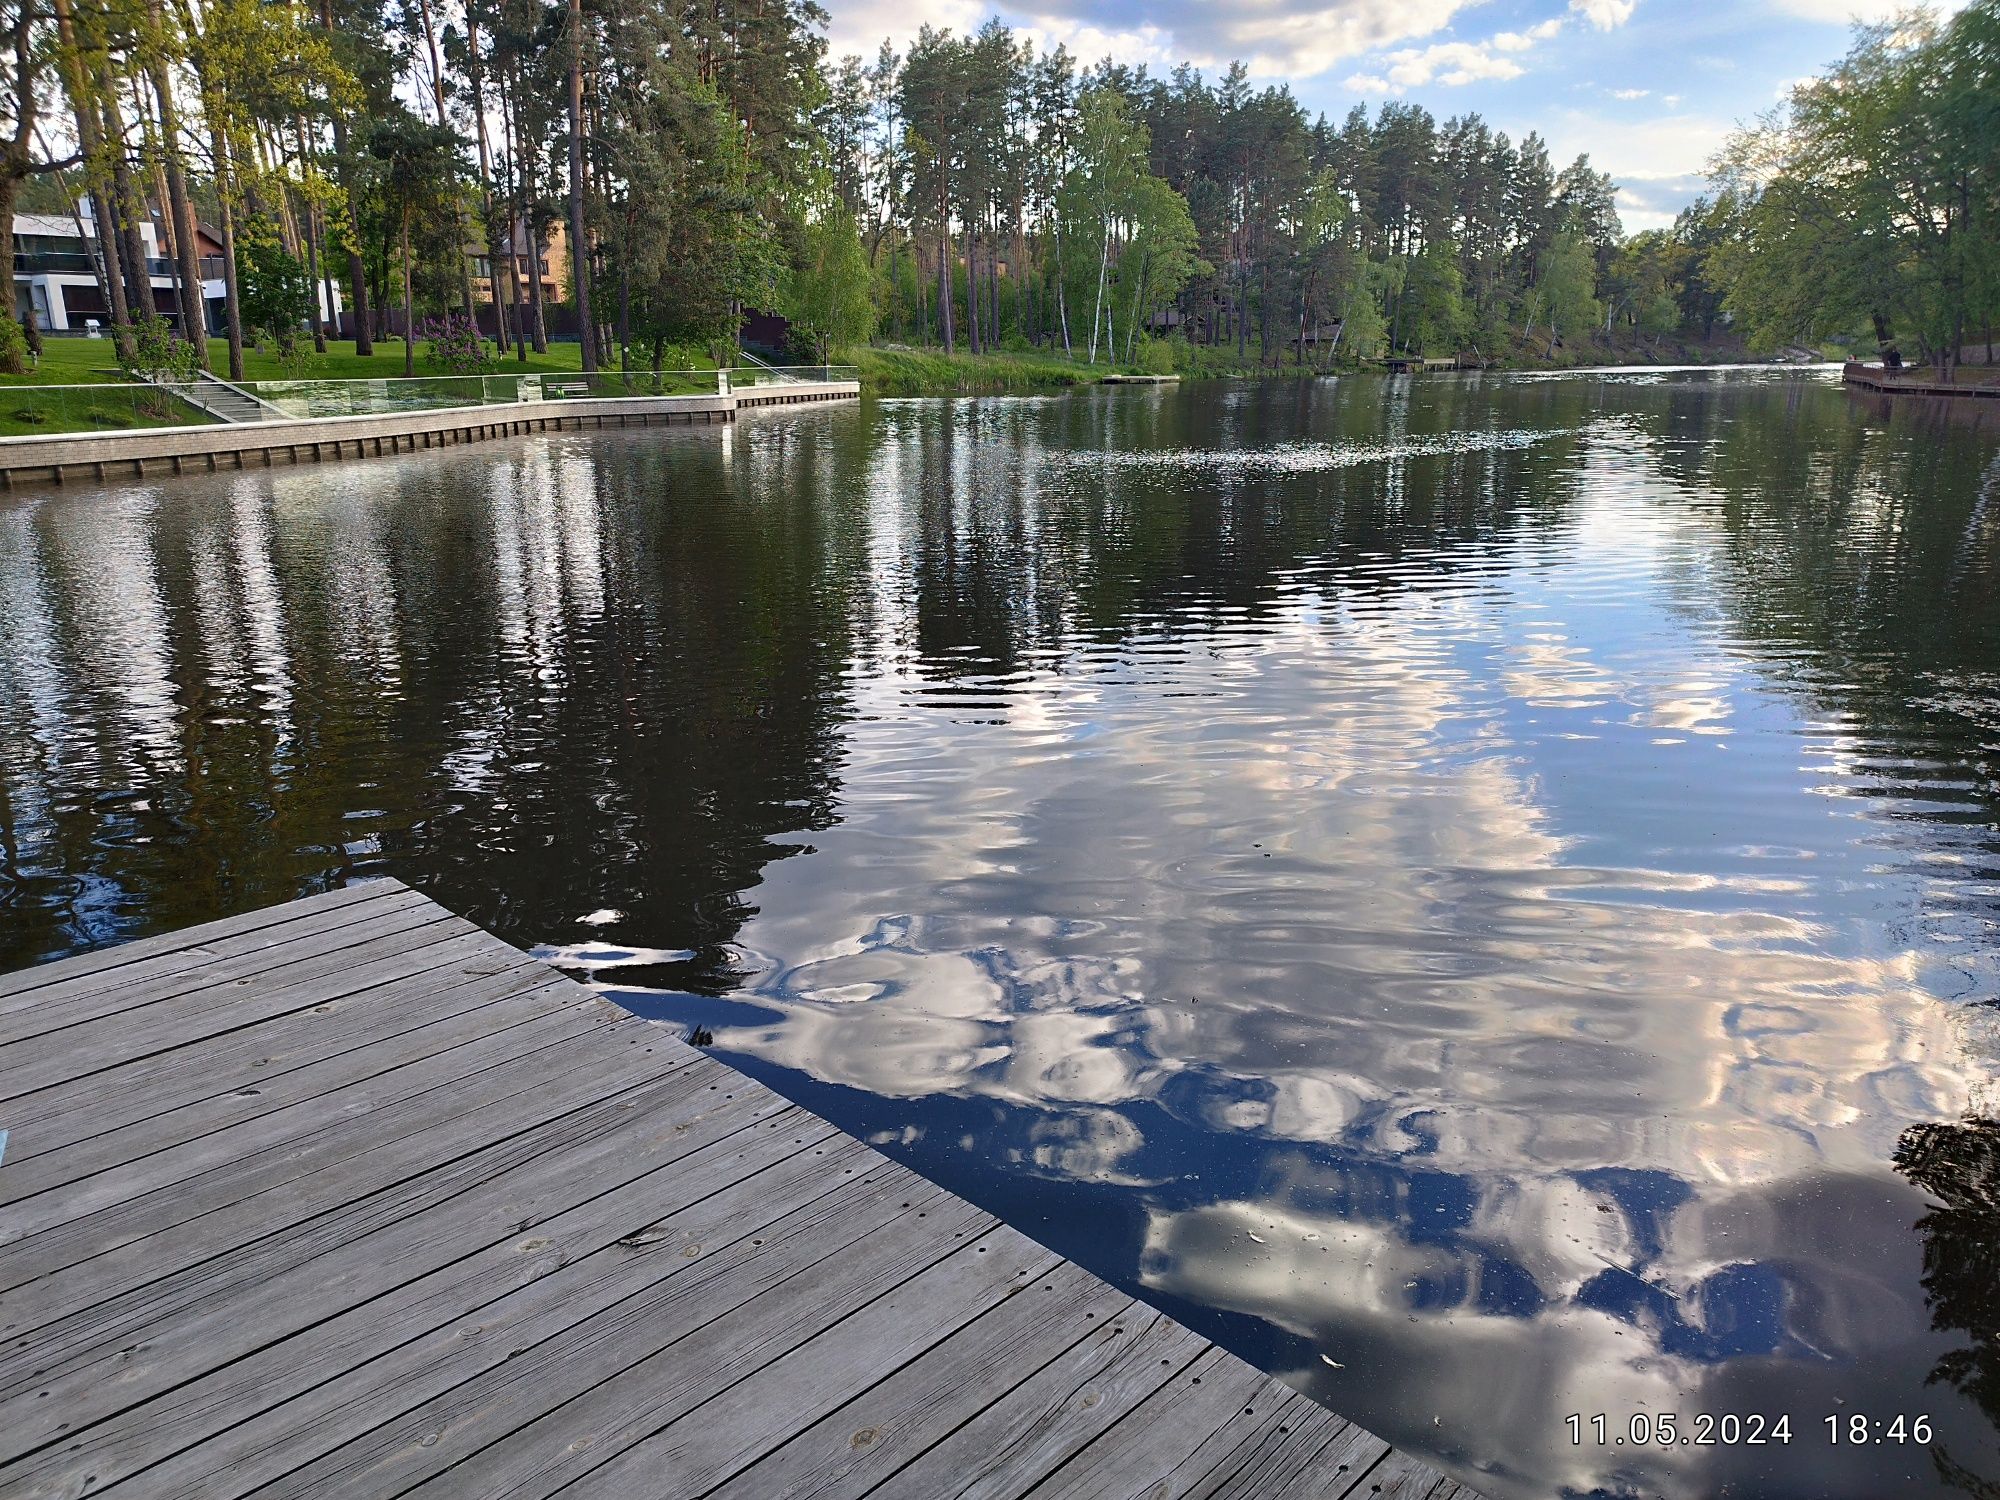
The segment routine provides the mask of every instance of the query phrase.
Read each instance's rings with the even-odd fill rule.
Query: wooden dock
[[[1465,1489],[687,1044],[559,975],[404,886],[385,880],[0,977],[0,1495],[29,1497],[437,1496],[694,1497],[1149,1497],[1477,1500]]]
[[[1850,360],[1843,367],[1842,379],[1845,384],[1880,393],[1951,397],[2000,399],[2000,373],[1986,367],[1960,368],[1955,380],[1930,367],[1907,367],[1893,372],[1883,367]]]
[[[211,472],[382,456],[544,432],[667,424],[733,423],[743,411],[859,398],[859,382],[829,379],[747,387],[720,394],[594,397],[251,422],[0,437],[0,489],[26,484],[132,478],[161,473]]]

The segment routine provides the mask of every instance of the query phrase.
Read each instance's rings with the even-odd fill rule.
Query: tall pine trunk
[[[976,260],[974,235],[968,218],[965,235],[967,306],[967,325],[969,349],[974,356],[984,353],[981,337],[981,287]]]
[[[495,313],[495,338],[503,352],[508,342],[507,318],[503,317],[501,290],[501,261],[504,253],[513,280],[511,290],[515,293],[508,310],[518,312],[518,285],[512,253],[512,238],[509,232],[504,252],[494,210],[490,141],[487,117],[483,60],[480,53],[477,17],[469,5],[464,12],[466,54],[475,122],[482,211],[488,254],[488,294]]]
[[[312,286],[311,323],[316,354],[324,354],[327,350],[325,320],[319,303],[325,291],[325,314],[330,315],[333,308],[330,280],[323,280],[321,273],[321,223],[318,206],[308,195],[304,200],[304,231],[309,279]],[[302,117],[294,116],[301,173],[309,171],[309,150],[305,124]]]
[[[939,206],[940,219],[939,232],[939,305],[943,348],[948,355],[956,351],[953,321],[953,278],[951,270],[952,256],[947,189],[941,178]]]
[[[598,370],[596,326],[592,314],[590,291],[590,260],[585,217],[585,168],[582,73],[583,19],[580,0],[568,0],[569,46],[568,95],[568,125],[570,260],[575,289],[575,302],[582,370],[591,375]]]
[[[400,247],[402,268],[403,339],[404,351],[404,373],[406,377],[414,376],[414,309],[412,259],[410,241],[410,225],[411,209],[405,204],[400,218]]]
[[[147,67],[159,120],[168,205],[173,227],[174,252],[179,270],[182,336],[192,344],[198,365],[206,367],[208,361],[206,307],[193,211],[187,187],[184,158],[180,143],[177,105],[160,46],[151,49]],[[156,38],[164,33],[161,0],[151,0],[148,17]]]
[[[104,195],[92,179],[102,171],[103,156],[94,100],[91,96],[91,80],[84,67],[70,0],[54,0],[53,9],[57,20],[62,78],[77,127],[78,143],[85,162],[86,190],[90,198],[100,279],[112,321],[113,340],[121,363],[129,363],[134,354],[115,220]]]
[[[113,172],[112,206],[117,217],[126,276],[128,308],[133,316],[150,318],[157,316],[142,228],[142,205],[124,142],[124,121],[116,99],[115,84],[106,68],[100,76],[102,118],[107,142],[112,152]]]
[[[230,381],[241,381],[244,377],[244,330],[242,321],[235,225],[235,186],[232,153],[226,128],[217,132],[215,142],[218,196],[220,211],[223,256],[225,317]]]

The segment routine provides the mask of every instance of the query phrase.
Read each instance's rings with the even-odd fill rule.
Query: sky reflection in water
[[[9,966],[386,870],[661,1016],[710,1029],[722,1054],[1391,1437],[1437,1455],[1494,1493],[1950,1494],[1952,1467],[2000,1481],[2000,1149],[1996,1145],[1995,786],[2000,717],[2000,435],[1977,419],[1881,410],[1809,376],[1690,376],[1211,386],[1017,401],[905,402],[749,421],[732,433],[556,439],[356,465],[20,499],[0,506],[0,961]],[[1567,1413],[1791,1413],[1789,1448],[1651,1452],[1571,1446]],[[1946,1458],[1894,1446],[1830,1447],[1823,1417],[1929,1412]]]

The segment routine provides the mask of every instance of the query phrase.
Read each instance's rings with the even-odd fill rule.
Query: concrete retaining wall
[[[141,476],[149,472],[210,471],[381,455],[540,431],[660,423],[733,422],[738,410],[852,399],[860,394],[857,381],[755,387],[724,395],[583,398],[505,405],[440,408],[384,414],[0,438],[0,485]]]

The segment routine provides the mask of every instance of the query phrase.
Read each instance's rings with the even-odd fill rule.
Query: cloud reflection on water
[[[1521,1494],[1653,1484],[1683,1493],[1868,1494],[1931,1473],[1899,1454],[1618,1454],[1568,1445],[1567,1411],[1752,1410],[1782,1392],[1803,1425],[1841,1404],[1934,1403],[1957,1460],[1992,1468],[1991,1426],[1925,1379],[1981,1316],[1963,1224],[1926,1211],[1959,1178],[1890,1165],[1910,1128],[1992,1113],[1992,1013],[1959,1003],[1990,987],[1999,863],[1985,753],[2000,672],[1974,629],[1996,569],[1963,513],[1988,462],[1975,437],[1874,432],[1829,392],[1668,382],[1360,383],[876,406],[693,438],[556,439],[345,467],[29,499],[0,506],[7,950],[17,962],[387,869],[656,1013],[706,1025],[720,1047],[973,1196],[1049,1215],[1039,1230],[1373,1425]],[[1939,544],[1897,498],[1913,490],[1951,535]]]

